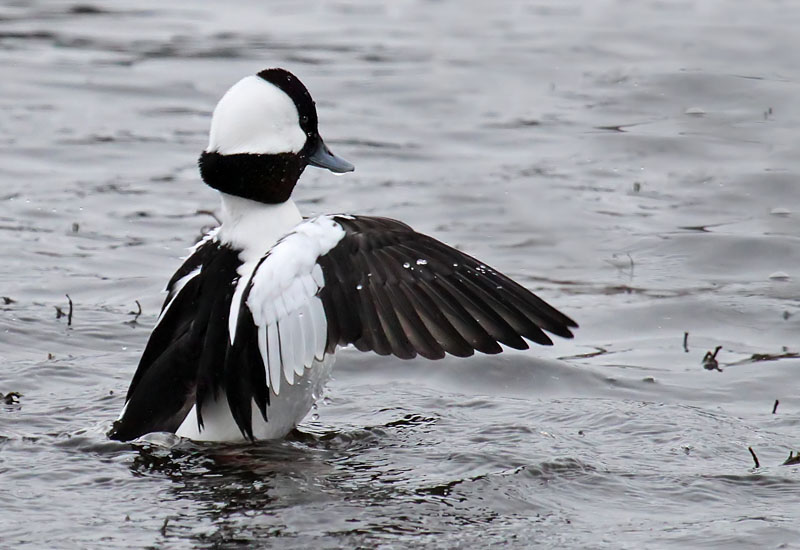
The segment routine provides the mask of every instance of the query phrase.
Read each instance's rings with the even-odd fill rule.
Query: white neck
[[[243,263],[236,269],[240,277],[233,295],[229,317],[229,335],[231,344],[236,333],[239,307],[243,293],[259,261],[278,241],[302,221],[302,217],[294,202],[290,199],[281,204],[266,204],[220,192],[222,202],[221,217],[222,223],[217,234],[218,241],[240,250],[239,258]]]
[[[222,203],[221,217],[222,223],[217,237],[221,242],[240,250],[240,259],[244,262],[257,261],[282,237],[291,231],[296,225],[302,221],[302,217],[296,205],[291,199],[279,204],[266,204],[220,192]]]

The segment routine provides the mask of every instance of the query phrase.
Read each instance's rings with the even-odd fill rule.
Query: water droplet
[[[460,265],[457,263],[453,263],[453,267],[457,267]]]
[[[427,260],[423,259],[418,259],[416,262],[417,265],[427,265]]]
[[[356,288],[357,290],[361,290],[363,289],[363,285],[362,284],[358,284],[357,286],[356,284]]]
[[[407,262],[406,261],[403,265],[403,267],[407,269],[411,267],[409,263]]]

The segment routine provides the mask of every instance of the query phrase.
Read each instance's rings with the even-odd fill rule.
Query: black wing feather
[[[224,368],[224,380],[227,396],[227,401],[234,419],[244,435],[250,440],[254,440],[251,401],[255,402],[265,421],[267,420],[267,407],[270,401],[265,369],[258,345],[258,328],[248,307],[240,307],[239,312],[237,335],[233,345],[229,347]],[[242,298],[242,303],[245,303],[252,285],[250,285]]]
[[[194,318],[193,314],[195,303],[199,294],[199,282],[197,278],[191,279],[178,294],[177,283],[213,257],[219,247],[215,241],[209,240],[199,246],[184,262],[172,277],[167,286],[167,296],[162,307],[162,317],[154,329],[142,355],[136,372],[129,387],[126,400],[130,400],[141,379],[154,361],[164,354],[173,341],[186,331],[186,327],[190,325]]]
[[[420,285],[410,284],[403,281],[399,286],[400,290],[412,304],[413,309],[420,317],[433,338],[444,351],[455,356],[466,357],[473,355],[475,349],[450,322],[441,310]]]
[[[198,419],[202,422],[200,405],[208,395],[215,395],[224,384],[221,367],[227,356],[228,314],[237,268],[241,263],[235,250],[209,239],[188,258],[171,279],[167,288],[168,296],[162,309],[162,316],[153,331],[143,353],[127,394],[125,411],[121,419],[116,422],[109,433],[109,438],[126,441],[151,432],[161,431],[172,432],[176,431],[193,405],[197,404]],[[202,270],[181,287],[177,287],[178,282],[198,268]]]
[[[325,277],[325,286],[319,291],[328,321],[328,352],[338,346],[353,344],[359,350],[411,359],[418,354],[431,359],[442,358],[446,352],[458,356],[471,356],[475,350],[490,354],[502,351],[500,343],[520,350],[528,347],[526,339],[542,345],[553,344],[544,331],[571,339],[575,322],[508,277],[473,258],[428,236],[416,232],[405,224],[388,218],[336,216],[334,220],[344,228],[346,234],[337,245],[318,260]]]

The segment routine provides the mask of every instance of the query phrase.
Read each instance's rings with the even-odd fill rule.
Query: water
[[[216,4],[147,0],[134,3],[6,2],[0,9],[0,182],[0,295],[0,392],[23,394],[0,408],[0,548],[459,548],[463,547],[722,548],[798,548],[798,467],[780,465],[798,444],[799,206],[797,31],[800,7],[781,1],[512,1],[503,3],[406,0],[379,5],[365,0]],[[459,360],[402,362],[349,351],[341,352],[328,393],[294,439],[253,446],[207,446],[160,438],[130,446],[105,440],[160,305],[162,288],[188,246],[214,222],[215,194],[198,182],[196,166],[216,99],[238,78],[269,66],[288,67],[308,85],[319,105],[322,133],[334,151],[356,164],[358,171],[340,179],[309,168],[295,194],[304,213],[353,212],[394,216],[471,253],[518,279],[581,323],[576,339],[544,349]],[[702,368],[703,355],[719,345],[719,371]],[[73,301],[72,325],[55,311],[68,312],[67,293]],[[755,468],[747,447],[752,446],[762,466]]]

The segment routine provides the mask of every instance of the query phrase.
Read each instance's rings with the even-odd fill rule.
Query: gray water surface
[[[0,548],[69,548],[770,548],[800,547],[800,471],[782,462],[798,447],[800,399],[797,391],[800,259],[798,3],[780,1],[470,1],[398,0],[384,5],[366,0],[211,3],[144,0],[82,3],[51,1],[4,2],[0,8],[0,348],[0,392],[23,394],[0,405]],[[210,446],[158,437],[132,445],[105,440],[162,301],[161,290],[189,246],[214,223],[215,194],[198,179],[195,160],[206,143],[211,110],[222,93],[237,79],[269,66],[287,67],[304,81],[317,101],[322,134],[332,149],[358,167],[344,178],[309,169],[294,194],[304,213],[349,212],[392,216],[459,247],[518,280],[582,324],[574,339],[546,348],[433,363],[341,352],[326,396],[292,439],[249,446]],[[702,357],[717,346],[720,371],[703,369]]]

